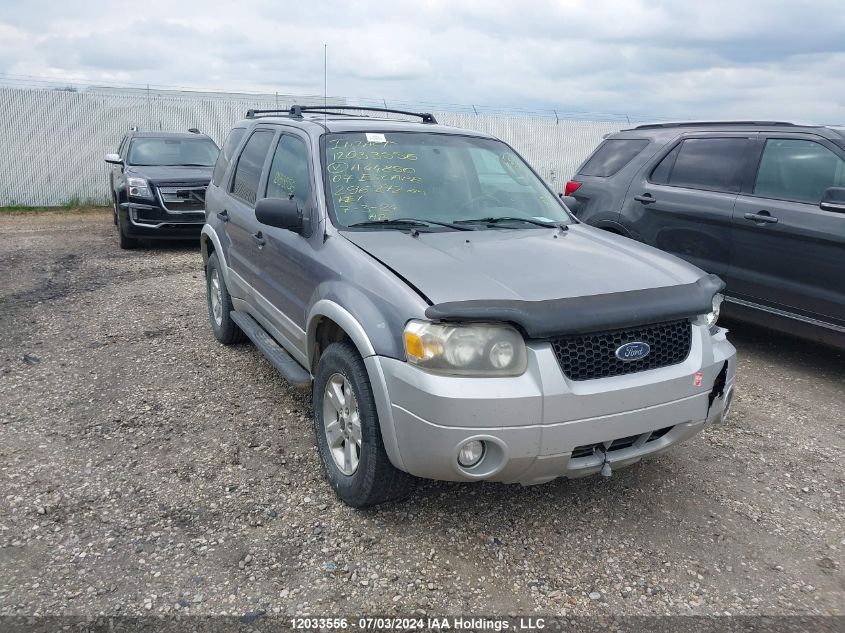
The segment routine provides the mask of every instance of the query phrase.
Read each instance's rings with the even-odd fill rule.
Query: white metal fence
[[[102,156],[114,151],[129,126],[137,125],[141,129],[184,130],[196,126],[220,144],[233,123],[243,118],[248,108],[287,108],[293,103],[322,103],[324,98],[266,94],[261,95],[113,89],[65,90],[0,87],[0,205],[60,205],[73,202],[106,201],[108,197],[107,172]],[[552,116],[480,114],[461,112],[435,112],[438,122],[490,133],[508,142],[524,155],[546,180],[558,190],[606,133],[618,130],[624,124],[613,121],[576,120]],[[341,105],[345,100],[333,98],[330,103]]]

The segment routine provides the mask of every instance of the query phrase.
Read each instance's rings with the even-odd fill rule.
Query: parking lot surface
[[[288,387],[251,344],[223,347],[213,339],[207,320],[199,247],[182,244],[120,252],[109,214],[98,212],[0,215],[0,593],[1,614],[346,614],[727,614],[845,614],[845,358],[839,352],[736,323],[729,323],[739,355],[737,396],[728,425],[710,429],[666,454],[603,478],[557,481],[537,487],[422,482],[408,501],[356,512],[337,501],[324,480],[315,446],[308,397]]]

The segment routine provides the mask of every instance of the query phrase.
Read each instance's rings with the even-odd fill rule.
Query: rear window
[[[651,182],[676,186],[730,192],[739,192],[741,184],[741,180],[748,140],[743,138],[698,138],[685,140],[671,151],[658,165],[651,174]]]
[[[231,160],[235,150],[246,131],[244,128],[234,128],[229,134],[217,159],[213,173],[212,181],[215,185],[219,186]]]
[[[592,156],[585,164],[580,171],[580,175],[604,177],[612,176],[625,166],[647,146],[649,141],[645,139],[611,139],[603,142]]]

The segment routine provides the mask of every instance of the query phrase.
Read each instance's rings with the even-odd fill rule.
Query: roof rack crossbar
[[[303,113],[324,114],[344,114],[342,110],[347,110],[390,113],[408,116],[419,117],[423,123],[430,124],[436,124],[437,122],[434,116],[430,113],[423,113],[394,109],[373,107],[357,106],[317,106],[295,105],[288,109],[250,109],[247,113],[247,118],[254,118],[261,115],[277,115],[288,116],[292,118],[302,118]]]
[[[728,121],[687,121],[643,124],[635,126],[633,129],[650,129],[680,127],[702,127],[711,126],[734,125],[774,126],[787,126],[794,127],[799,125],[791,122],[777,121],[736,120],[738,121],[726,120]]]
[[[246,114],[246,118],[255,118],[259,115],[269,115],[290,116],[290,109],[249,109]]]

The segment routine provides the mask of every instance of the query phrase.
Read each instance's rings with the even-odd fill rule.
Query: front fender
[[[370,280],[371,286],[351,282],[348,278],[341,277],[324,281],[315,288],[313,304],[308,313],[306,325],[309,358],[313,360],[313,352],[315,345],[316,317],[321,315],[337,322],[353,340],[362,356],[378,355],[400,359],[404,359],[404,348],[402,334],[405,323],[411,318],[423,318],[427,304],[410,293],[404,285],[394,285],[380,284],[377,277]]]
[[[310,309],[307,320],[307,353],[313,367],[316,363],[316,353],[317,347],[316,332],[321,319],[329,318],[344,330],[358,350],[364,360],[373,394],[379,418],[379,424],[386,453],[392,464],[401,470],[406,470],[400,452],[385,378],[374,346],[358,317],[331,299],[320,299]],[[372,303],[368,302],[365,312],[376,309]],[[377,327],[386,326],[386,321],[378,321]],[[358,301],[368,301],[361,294]]]
[[[376,355],[375,350],[364,328],[355,316],[336,302],[326,299],[320,299],[312,306],[307,317],[306,344],[307,355],[312,363],[316,360],[316,331],[321,318],[328,318],[338,324],[349,336],[363,358]]]

